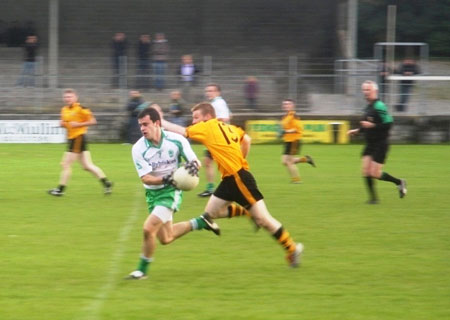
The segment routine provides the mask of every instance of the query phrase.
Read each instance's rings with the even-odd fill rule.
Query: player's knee
[[[269,224],[268,220],[261,216],[253,216],[253,220],[255,224],[261,227],[266,228],[270,225]]]
[[[65,170],[69,170],[71,169],[71,165],[65,162],[61,162],[60,164],[62,169]]]
[[[143,229],[143,236],[145,240],[147,240],[151,238],[151,237],[155,237],[156,236],[156,232],[154,232],[151,228],[145,227]]]
[[[173,237],[165,237],[160,239],[160,243],[163,245],[167,245],[171,243],[174,239]]]

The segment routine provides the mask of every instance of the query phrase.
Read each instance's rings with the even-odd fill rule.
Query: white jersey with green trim
[[[190,144],[186,138],[179,134],[162,130],[160,145],[155,145],[144,137],[142,137],[132,146],[132,153],[133,161],[139,177],[149,174],[156,177],[162,177],[169,174],[177,169],[182,159],[189,161],[197,160],[197,157],[191,147]],[[144,185],[144,188],[149,189],[160,189],[164,187],[164,185]]]

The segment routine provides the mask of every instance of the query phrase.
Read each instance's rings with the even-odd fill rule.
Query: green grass
[[[266,231],[255,233],[246,218],[219,220],[223,236],[217,237],[208,231],[194,232],[167,246],[159,246],[148,279],[144,281],[126,281],[122,278],[136,267],[140,250],[141,227],[146,215],[143,190],[131,160],[129,145],[91,144],[91,150],[94,160],[116,184],[111,197],[102,196],[100,184],[76,165],[65,197],[57,198],[46,195],[46,190],[55,186],[59,175],[59,163],[64,145],[16,145],[0,144],[0,254],[0,319],[95,319],[296,319],[396,319],[450,319],[450,183],[450,149],[448,145],[394,145],[385,168],[391,175],[408,179],[409,192],[405,199],[399,199],[394,184],[376,181],[381,203],[375,206],[365,205],[366,193],[360,174],[360,145],[333,146],[304,145],[303,151],[316,159],[317,169],[301,163],[300,168],[304,184],[292,186],[280,161],[281,145],[252,146],[250,164],[271,213],[280,220],[296,240],[304,243],[306,248],[302,267],[295,270],[287,268],[282,250]],[[204,188],[204,177],[196,190],[186,193],[181,212],[176,214],[175,221],[190,219],[201,214],[206,200],[194,196]],[[198,155],[202,155],[202,147],[195,146]]]

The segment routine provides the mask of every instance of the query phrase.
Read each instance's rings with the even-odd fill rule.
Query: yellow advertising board
[[[346,133],[349,129],[349,122],[340,120],[302,120],[303,132],[302,142],[307,143],[335,143],[344,144],[349,142],[349,139]],[[274,120],[250,120],[246,122],[246,131],[252,139],[252,143],[263,143],[280,142],[280,137],[279,133],[281,130],[281,125],[280,121]]]

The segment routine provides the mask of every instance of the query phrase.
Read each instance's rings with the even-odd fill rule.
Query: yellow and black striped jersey
[[[291,142],[296,141],[301,139],[302,135],[302,125],[300,119],[301,118],[296,115],[295,111],[290,111],[282,118],[281,122],[282,128],[284,132],[283,135],[283,141],[286,142]]]
[[[70,106],[64,106],[61,110],[61,119],[65,128],[67,129],[67,133],[68,139],[73,139],[87,132],[87,126],[78,127],[74,128],[67,124],[70,122],[85,122],[91,120],[93,116],[91,111],[89,109],[82,106],[78,103],[75,103]]]
[[[187,137],[195,141],[202,143],[207,148],[218,165],[218,169],[221,173],[223,177],[235,174],[237,172],[242,169],[248,170],[249,166],[241,151],[241,142],[245,133],[242,129],[236,126],[225,123],[216,119],[210,119],[210,120],[197,123],[186,128]]]

